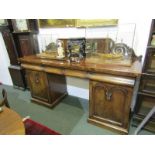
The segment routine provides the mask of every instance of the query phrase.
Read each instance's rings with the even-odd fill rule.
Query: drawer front
[[[50,101],[49,100],[48,93],[48,87],[46,73],[37,71],[26,70],[28,71],[26,71],[28,83],[31,91],[31,94],[33,98],[38,98],[36,99],[42,100],[46,102]]]
[[[143,76],[142,75],[140,87],[140,91],[144,92],[149,93],[155,94],[155,76],[145,76],[147,75]]]
[[[127,128],[128,126],[129,117],[130,107],[130,103],[132,95],[132,89],[133,88],[116,85],[100,82],[91,81],[90,84],[90,117],[92,117],[98,120],[98,121],[102,121],[106,123],[115,125],[121,127]]]

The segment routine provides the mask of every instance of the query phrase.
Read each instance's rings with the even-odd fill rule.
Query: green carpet
[[[64,135],[112,135],[117,133],[115,133],[110,131],[93,125],[89,123],[87,123],[88,113],[88,100],[83,99],[70,96],[68,96],[62,100],[59,104],[52,109],[48,108],[44,106],[33,103],[30,100],[31,96],[29,91],[23,91],[16,89],[12,88],[14,87],[4,85],[0,85],[0,93],[3,87],[4,88],[5,88],[8,94],[8,100],[10,105],[12,109],[19,113],[22,117],[29,116],[34,120],[45,125],[54,130]],[[145,130],[143,130],[138,134],[146,135],[154,134]],[[129,134],[133,134],[136,128],[131,126],[129,130]],[[0,98],[2,98],[1,94]]]

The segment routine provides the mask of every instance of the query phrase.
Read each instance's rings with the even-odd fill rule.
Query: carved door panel
[[[47,102],[49,101],[48,91],[48,87],[46,73],[41,72],[37,71],[32,71],[28,70],[26,71],[28,83],[30,88],[32,97]]]
[[[34,54],[33,53],[33,49],[31,37],[30,35],[20,35],[19,38],[20,49],[22,53],[22,56],[26,56]]]
[[[130,104],[132,93],[132,88],[128,87],[110,84],[101,82],[91,81],[90,84],[90,117],[91,117],[99,121],[112,124],[121,127],[123,127],[127,128],[128,127],[128,123],[130,108]]]

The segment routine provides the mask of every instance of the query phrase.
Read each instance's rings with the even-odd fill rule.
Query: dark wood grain
[[[90,84],[90,99],[89,119],[90,119],[92,123],[94,119],[95,122],[96,120],[101,122],[102,125],[107,127],[109,126],[104,124],[109,124],[110,126],[110,128],[114,128],[119,131],[120,131],[120,128],[122,128],[122,132],[127,133],[128,131],[130,106],[132,95],[133,89],[129,87],[125,87],[117,85],[114,85],[102,82],[91,81]],[[126,128],[126,132],[125,130]]]
[[[51,107],[52,107],[63,97],[67,94],[66,84],[66,80],[64,76],[62,76],[54,74],[48,74],[44,72],[31,70],[27,69],[26,72],[27,77],[29,86],[30,88],[32,99],[33,102],[34,100],[37,104],[38,103]]]
[[[133,62],[133,63],[130,67],[126,67],[117,65],[109,64],[104,64],[104,61],[103,64],[91,63],[86,63],[85,60],[83,60],[79,63],[70,63],[67,61],[60,61],[54,60],[42,59],[36,56],[37,55],[31,55],[33,56],[29,56],[21,58],[18,60],[23,64],[32,64],[41,66],[45,66],[61,68],[71,69],[75,70],[86,71],[98,73],[104,73],[122,76],[132,77],[136,78],[134,77],[140,76],[142,68],[142,66],[141,62],[137,61]]]
[[[38,43],[36,39],[36,35],[30,35],[32,34],[27,35],[23,34],[19,34],[21,35],[18,35],[18,39],[19,43],[18,42],[19,46],[19,49],[23,57],[24,56],[32,55],[38,52]]]
[[[67,93],[66,80],[65,76],[61,75],[53,74],[48,74],[49,91],[50,95],[50,102],[52,103],[62,96],[66,93]]]
[[[135,61],[131,66],[126,67],[117,65],[100,63],[98,64],[96,60],[95,63],[89,63],[85,60],[83,60],[79,63],[71,63],[67,61],[63,61],[53,60],[41,58],[35,55],[32,56],[27,56],[19,59],[23,68],[29,71],[31,70],[42,73],[47,76],[48,82],[48,87],[45,83],[44,89],[48,90],[47,94],[49,94],[50,103],[44,101],[37,98],[33,98],[33,101],[49,106],[49,104],[54,105],[63,97],[67,94],[66,83],[65,76],[69,76],[87,79],[90,80],[90,89],[89,87],[90,95],[90,102],[89,115],[88,122],[103,127],[105,127],[123,134],[128,134],[129,118],[130,108],[132,95],[136,77],[141,75],[141,64],[139,61]],[[31,84],[34,85],[34,81],[31,81]],[[35,89],[30,91],[35,91],[36,87]]]
[[[48,88],[48,85],[47,78],[45,73],[36,71],[26,70],[26,71],[28,82],[31,92],[32,97],[35,98],[42,100],[46,102],[50,101],[49,100],[47,86]]]
[[[24,90],[26,85],[25,79],[24,76],[24,70],[19,66],[15,66],[11,65],[10,67],[9,65],[9,70],[13,83],[14,87],[17,88]]]
[[[11,32],[10,34],[10,30],[6,29],[8,30],[3,31],[2,34],[4,40],[7,50],[10,60],[10,63],[13,65],[18,65],[18,56],[15,44],[14,45],[14,41]]]

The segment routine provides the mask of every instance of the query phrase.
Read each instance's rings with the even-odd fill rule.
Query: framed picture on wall
[[[96,27],[111,26],[117,26],[118,24],[118,19],[77,19],[76,22],[76,27]]]
[[[39,19],[39,27],[42,28],[48,28],[53,27],[54,29],[54,27],[58,28],[69,27],[75,27],[75,19]]]

